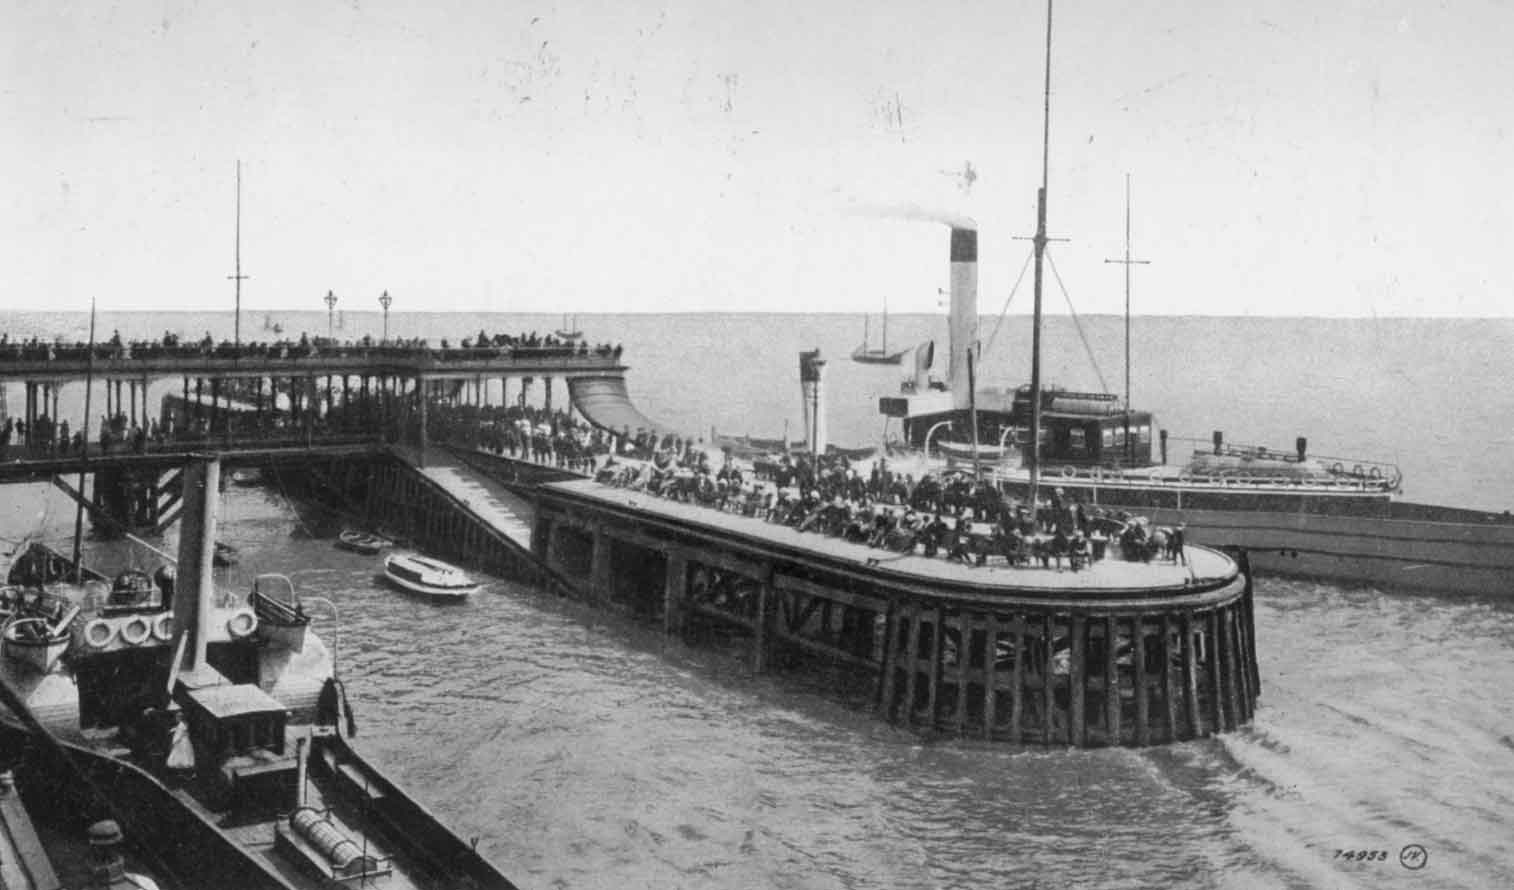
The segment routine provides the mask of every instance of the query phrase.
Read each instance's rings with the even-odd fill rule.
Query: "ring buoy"
[[[1061,470],[1062,477],[1072,478],[1075,474],[1075,469],[1070,465],[1064,465]]]
[[[1335,474],[1343,474],[1343,465],[1339,462],[1335,462],[1330,468],[1331,472]]]
[[[170,641],[174,632],[173,617],[171,613],[165,613],[157,617],[152,623],[152,636],[158,640],[164,642]]]
[[[226,630],[233,639],[238,639],[246,637],[256,629],[257,621],[255,614],[251,611],[246,609],[239,609],[226,621]]]
[[[86,644],[94,648],[103,648],[109,645],[115,638],[117,634],[117,628],[111,623],[103,619],[97,618],[88,622],[83,629],[83,638]]]
[[[1379,467],[1374,466],[1370,468],[1368,474],[1369,478],[1376,480],[1381,479],[1383,474]]]
[[[120,628],[120,637],[123,642],[133,646],[139,645],[147,640],[151,635],[151,624],[147,619],[141,616],[134,616],[123,624]]]

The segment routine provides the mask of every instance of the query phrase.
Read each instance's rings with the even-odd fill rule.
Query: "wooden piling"
[[[941,687],[944,652],[944,609],[938,602],[932,611],[931,634],[931,650],[928,665],[927,712],[929,716],[927,725],[934,729],[938,722],[938,694]]]
[[[1239,725],[1244,706],[1238,699],[1238,675],[1236,655],[1237,640],[1234,631],[1235,610],[1227,608],[1220,618],[1223,645],[1222,658],[1222,667],[1224,676],[1226,730],[1232,729]]]
[[[754,673],[764,673],[767,667],[769,642],[769,630],[772,596],[772,588],[771,571],[757,584],[757,610],[753,627],[754,633],[752,656],[752,669]]]
[[[1120,745],[1122,740],[1121,713],[1121,691],[1119,679],[1117,653],[1118,644],[1117,621],[1115,615],[1107,615],[1104,620],[1104,631],[1106,639],[1104,666],[1105,704],[1105,720],[1107,744],[1114,746]]]
[[[1085,710],[1087,621],[1084,615],[1076,613],[1071,616],[1070,625],[1071,637],[1069,703],[1069,719],[1070,744],[1081,747],[1087,745]]]
[[[1054,703],[1055,640],[1052,614],[1047,613],[1042,616],[1042,636],[1044,643],[1043,689],[1042,728],[1042,740],[1045,745],[1051,745],[1054,719]]]
[[[958,617],[959,642],[957,647],[956,674],[957,693],[955,703],[954,717],[955,729],[959,737],[965,733],[968,695],[968,670],[973,636],[970,614],[959,610]]]
[[[683,607],[686,595],[688,571],[688,559],[681,550],[673,550],[668,553],[663,606],[663,629],[665,634],[680,633],[683,628]]]
[[[1223,709],[1223,684],[1220,672],[1218,626],[1216,611],[1211,609],[1204,617],[1206,632],[1205,663],[1207,678],[1210,726],[1213,733],[1224,730]]]
[[[1010,740],[1016,743],[1021,742],[1021,731],[1023,715],[1023,706],[1026,693],[1024,681],[1024,662],[1031,650],[1026,641],[1028,625],[1028,619],[1025,613],[1016,613],[1011,616],[1010,629],[1013,658],[1011,668],[1011,691]]]
[[[984,615],[985,636],[984,655],[984,665],[983,736],[984,740],[991,740],[996,729],[997,717],[997,692],[998,688],[997,659],[998,622],[996,613],[990,611]]]
[[[892,721],[894,714],[894,699],[895,695],[900,623],[900,606],[897,597],[890,597],[887,604],[885,616],[884,641],[882,656],[882,669],[878,684],[877,710],[887,720]]]
[[[1136,746],[1143,747],[1150,744],[1147,660],[1145,641],[1146,637],[1145,616],[1138,614],[1133,618],[1133,651],[1132,660],[1136,714],[1136,722],[1134,742]]]
[[[903,714],[906,725],[911,725],[915,722],[916,698],[920,628],[919,618],[921,611],[919,604],[913,600],[909,600],[907,607],[908,634],[906,639],[905,656],[905,664],[907,672],[905,686],[905,696]]]
[[[1184,696],[1186,705],[1187,721],[1187,738],[1198,738],[1204,735],[1200,719],[1197,680],[1196,643],[1192,625],[1192,616],[1185,612],[1181,618],[1183,665]]]

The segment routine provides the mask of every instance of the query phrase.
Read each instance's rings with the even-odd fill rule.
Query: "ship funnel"
[[[173,608],[178,678],[188,686],[197,687],[218,681],[221,676],[208,665],[207,649],[212,623],[213,563],[216,534],[220,464],[215,458],[196,455],[191,457],[183,472],[183,508],[181,516],[178,560],[173,589]]]
[[[971,398],[968,364],[968,353],[978,338],[978,302],[977,233],[974,229],[953,227],[951,231],[950,254],[949,377],[954,409],[970,408]]]
[[[826,362],[821,356],[819,349],[799,353],[800,374],[805,430],[805,440],[813,455],[817,457],[824,453],[828,443],[825,416],[823,370]]]

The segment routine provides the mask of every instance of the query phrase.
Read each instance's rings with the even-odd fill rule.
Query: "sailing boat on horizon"
[[[570,327],[570,316],[564,312],[563,318],[562,327],[554,332],[559,339],[573,341],[582,338],[583,334],[577,325],[576,316],[572,316],[572,323]]]
[[[859,346],[852,352],[851,357],[854,362],[866,364],[891,365],[898,365],[905,354],[909,352],[908,348],[892,352],[888,350],[887,331],[887,302],[885,297],[882,316],[882,329],[881,346],[876,349],[870,348],[869,317],[864,313],[864,336]]]

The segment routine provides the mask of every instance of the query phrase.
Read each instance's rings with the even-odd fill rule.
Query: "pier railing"
[[[0,350],[0,379],[37,381],[81,379],[89,373],[104,379],[129,379],[173,375],[216,377],[360,375],[390,375],[440,377],[479,373],[553,373],[562,375],[624,370],[616,350],[584,352],[563,347],[407,348],[377,346],[240,348],[163,347],[143,352],[96,346],[92,364],[89,347],[66,348],[39,355]]]

